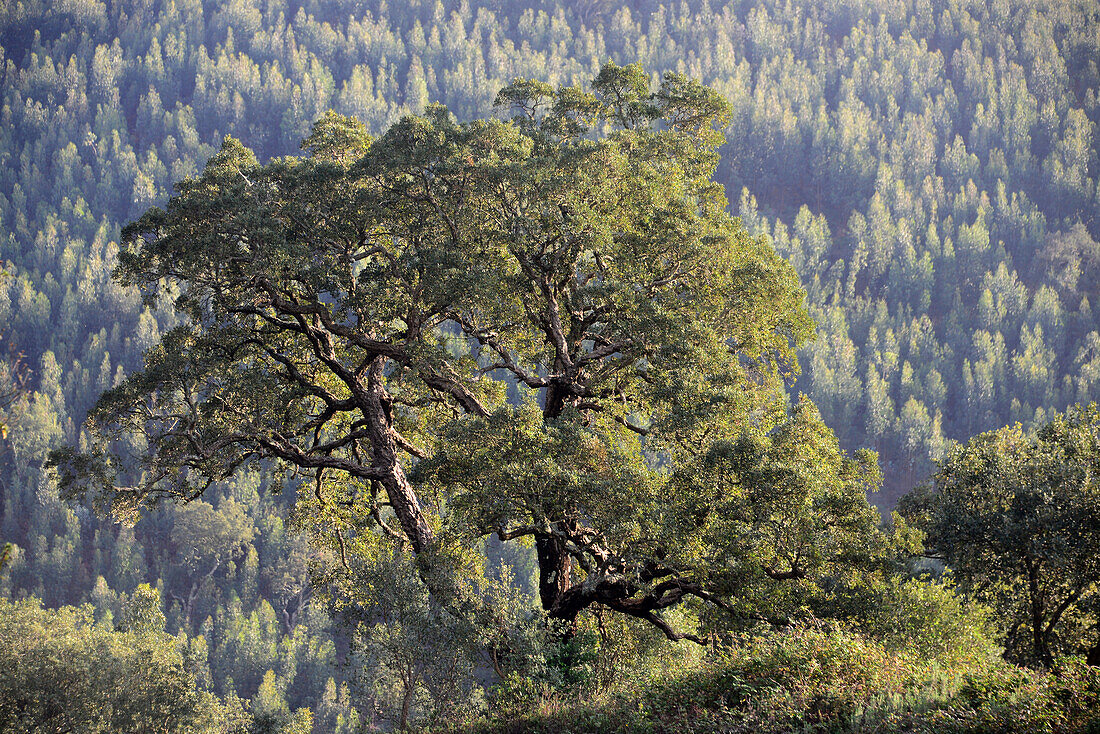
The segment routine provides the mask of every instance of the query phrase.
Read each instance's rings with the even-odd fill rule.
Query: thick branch
[[[418,373],[425,384],[434,390],[452,396],[467,413],[483,417],[488,416],[488,411],[474,395],[458,380],[449,378],[426,368],[420,368]]]

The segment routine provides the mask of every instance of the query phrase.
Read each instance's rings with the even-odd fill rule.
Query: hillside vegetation
[[[1100,5],[1086,0],[1049,2],[931,0],[703,2],[436,2],[241,0],[14,0],[0,4],[0,323],[0,542],[15,544],[0,575],[0,594],[15,600],[34,595],[48,608],[91,604],[56,621],[114,650],[107,629],[120,625],[143,583],[158,588],[165,629],[186,652],[187,685],[264,715],[271,729],[307,727],[306,706],[315,731],[352,731],[402,720],[401,697],[415,690],[405,714],[424,725],[482,709],[489,658],[473,678],[456,676],[443,658],[418,668],[424,644],[482,644],[429,606],[391,598],[386,625],[371,617],[348,626],[346,610],[320,602],[309,573],[338,553],[310,543],[294,507],[297,484],[262,468],[242,471],[192,504],[151,509],[131,528],[61,498],[44,462],[52,448],[89,445],[81,426],[99,395],[142,367],[144,354],[182,320],[165,301],[155,308],[113,278],[123,225],[168,200],[174,183],[200,175],[227,135],[241,140],[262,163],[293,154],[328,109],[357,118],[377,137],[406,114],[442,102],[459,121],[489,117],[497,92],[518,76],[558,84],[587,84],[607,61],[642,64],[656,89],[665,71],[677,71],[722,93],[732,109],[716,176],[748,231],[766,235],[802,281],[818,336],[800,348],[802,371],[790,391],[809,395],[845,450],[876,448],[886,481],[873,501],[886,511],[951,455],[949,443],[1011,423],[1035,430],[1072,404],[1093,401],[1100,385],[1100,329],[1091,304],[1100,296]],[[631,655],[658,669],[691,669],[700,660],[642,627],[612,627],[622,645],[596,643],[604,621],[591,616],[586,649],[550,653],[541,678],[569,692],[580,680],[609,689],[630,680]],[[947,683],[927,710],[946,711],[967,690],[971,730],[981,730],[983,706],[1013,707],[990,694],[1007,675],[1044,702],[1096,695],[1093,673],[1066,665],[1075,693],[1063,694],[1049,674],[983,667],[969,683]],[[488,544],[489,569],[516,619],[538,593],[533,554]],[[657,687],[670,711],[714,711],[714,727],[745,720],[734,701]],[[597,714],[659,730],[665,713],[631,713],[643,694],[630,694]],[[851,694],[842,717],[906,709]],[[1066,705],[1063,719],[1033,725],[1057,731],[1086,726],[1089,717]],[[793,727],[816,704],[797,701],[776,718]],[[1094,608],[1070,620],[1092,646]],[[393,570],[408,560],[396,557],[371,571],[377,589]],[[904,673],[920,689],[941,685],[935,673]],[[727,660],[714,669],[749,687],[743,670]],[[39,625],[46,612],[22,605],[17,622]],[[151,635],[143,642],[174,666],[164,639]],[[1012,637],[1003,617],[989,633],[990,646]],[[552,696],[550,717],[582,715]],[[1020,601],[996,599],[1001,616]],[[431,631],[424,639],[394,629]]]

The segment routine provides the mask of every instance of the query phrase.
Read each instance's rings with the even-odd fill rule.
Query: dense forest
[[[313,581],[338,551],[310,536],[311,516],[298,500],[305,482],[265,466],[242,469],[189,504],[161,504],[122,524],[85,503],[64,501],[45,462],[52,449],[91,446],[84,419],[101,394],[142,368],[144,355],[186,320],[166,299],[153,304],[115,278],[123,226],[168,201],[176,183],[201,176],[230,135],[253,152],[258,167],[296,155],[328,110],[357,119],[377,138],[402,118],[444,104],[459,121],[511,116],[492,103],[516,77],[561,85],[587,85],[608,61],[641,64],[654,90],[675,71],[720,93],[730,104],[715,176],[749,234],[764,235],[798,275],[817,334],[798,349],[802,372],[788,385],[792,406],[807,395],[844,450],[876,449],[884,481],[870,499],[886,514],[905,493],[930,481],[942,490],[940,505],[918,492],[901,505],[940,561],[950,559],[959,585],[988,606],[967,607],[947,586],[884,581],[875,602],[809,604],[817,615],[865,619],[863,630],[889,631],[892,623],[865,610],[888,602],[926,615],[945,651],[936,664],[973,664],[997,644],[1016,660],[1053,666],[1056,654],[1097,648],[1095,578],[1052,588],[1045,599],[1069,600],[1033,647],[1010,617],[1017,599],[987,594],[973,558],[951,556],[948,494],[973,456],[953,444],[1013,423],[985,444],[1020,447],[1034,435],[1036,457],[1072,443],[1054,428],[1067,408],[1096,399],[1100,388],[1100,327],[1089,304],[1100,296],[1100,66],[1100,5],[1085,0],[1044,3],[946,0],[658,2],[389,2],[369,0],[16,0],[0,4],[0,422],[0,542],[9,543],[0,579],[0,643],[54,625],[57,649],[102,649],[121,677],[141,674],[127,650],[148,650],[167,697],[189,695],[190,728],[251,726],[260,731],[357,732],[401,726],[453,726],[483,712],[489,696],[506,711],[522,711],[545,692],[634,686],[634,697],[548,712],[546,731],[568,719],[596,731],[612,720],[653,727],[685,708],[713,712],[713,726],[729,726],[705,682],[664,685],[637,672],[690,668],[702,654],[646,626],[586,612],[582,633],[554,649],[532,630],[523,642],[543,668],[511,670],[483,652],[494,645],[436,607],[409,577],[412,561],[395,553],[355,582],[376,592],[368,614]],[[838,711],[890,712],[915,684],[932,702],[951,699],[947,679],[921,677],[897,657],[912,642],[851,640],[852,631],[814,627],[791,641],[764,636],[716,662],[720,674],[769,699],[779,728],[787,708],[813,723],[813,694],[779,700],[775,682],[750,675],[787,657],[825,655],[824,671],[867,670],[859,681],[834,673]],[[1055,709],[1065,687],[1097,685],[1088,668],[1066,664],[1064,675],[999,668],[965,691],[976,721],[998,721],[996,691],[1020,690]],[[485,590],[516,621],[540,594],[535,551],[489,540]],[[34,650],[11,647],[8,661],[22,670]],[[1067,704],[1053,730],[1081,717]],[[889,543],[907,544],[905,522]],[[870,706],[855,690],[886,697]],[[467,655],[423,655],[435,647]],[[1092,568],[1096,553],[1073,563]]]

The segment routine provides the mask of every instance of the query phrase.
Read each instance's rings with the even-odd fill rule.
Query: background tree
[[[401,732],[461,723],[484,705],[484,691],[477,683],[478,669],[485,665],[485,634],[471,620],[448,610],[430,595],[427,585],[418,577],[415,557],[383,539],[375,539],[376,549],[370,554],[357,553],[350,574],[343,575],[328,592],[340,610],[340,618],[354,629],[352,658],[358,667],[354,682],[368,703],[369,714]],[[464,578],[461,583],[485,587],[486,578]],[[512,610],[500,609],[502,615]]]
[[[265,572],[265,582],[273,597],[279,601],[277,608],[287,634],[292,634],[300,617],[312,600],[314,591],[310,575],[311,565],[318,565],[322,559],[311,545],[307,536],[291,536],[285,546],[279,548],[279,556],[274,565]]]
[[[171,538],[176,547],[176,556],[183,574],[181,594],[170,591],[169,596],[181,604],[184,616],[189,625],[195,603],[207,582],[224,566],[240,556],[251,540],[255,531],[251,521],[240,505],[231,498],[223,499],[217,509],[202,500],[196,500],[176,509]]]
[[[925,532],[928,549],[947,563],[962,589],[988,602],[1003,615],[1008,656],[1049,666],[1057,653],[1095,651],[1099,632],[1094,612],[1100,569],[1100,529],[1096,511],[1100,498],[1095,479],[1100,462],[1100,409],[1094,404],[1059,414],[1032,437],[1018,426],[985,433],[952,450],[942,462],[929,487],[906,497],[899,510]]]

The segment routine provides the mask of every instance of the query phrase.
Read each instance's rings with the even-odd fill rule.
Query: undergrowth
[[[588,696],[579,691],[532,695],[516,681],[499,687],[494,714],[459,730],[471,734],[510,734],[524,732],[555,734],[641,734],[887,732],[925,733],[1008,732],[1066,734],[1100,733],[1100,668],[1091,668],[1078,658],[1062,658],[1051,670],[1034,670],[1007,664],[993,655],[928,659],[902,649],[888,649],[881,641],[834,625],[817,625],[746,635],[713,650],[697,668],[641,685]]]

